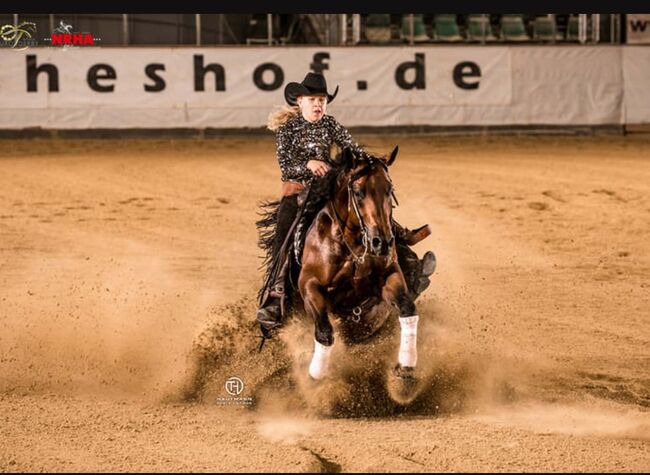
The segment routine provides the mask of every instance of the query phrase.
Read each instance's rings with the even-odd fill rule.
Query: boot
[[[436,261],[435,254],[431,251],[427,251],[420,261],[417,255],[410,247],[430,235],[431,233],[429,226],[425,225],[413,230],[409,230],[393,220],[394,231],[396,238],[396,242],[398,261],[404,275],[407,287],[414,301],[430,284],[429,276],[435,271],[436,265]]]
[[[265,337],[270,336],[272,330],[282,325],[282,318],[284,313],[285,287],[287,271],[289,267],[289,252],[291,248],[290,241],[290,236],[298,209],[297,195],[290,195],[282,198],[278,211],[274,249],[276,256],[269,265],[276,265],[267,282],[268,288],[257,311],[256,316],[262,332]]]
[[[403,227],[393,219],[393,225],[396,236],[410,246],[413,246],[427,237],[432,233],[428,224],[426,224],[413,230],[408,229]]]
[[[282,324],[282,317],[284,313],[285,282],[286,272],[288,266],[288,262],[284,262],[276,276],[264,302],[257,311],[256,317],[261,327],[262,332],[268,336],[272,330],[278,327]],[[283,260],[287,256],[281,256]]]

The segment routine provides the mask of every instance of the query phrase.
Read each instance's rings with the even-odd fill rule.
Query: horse
[[[400,343],[397,360],[392,369],[392,375],[399,385],[400,401],[408,401],[416,385],[417,341],[418,314],[413,295],[409,290],[399,263],[392,223],[392,212],[396,199],[388,168],[395,162],[398,151],[396,146],[388,158],[373,156],[358,158],[348,149],[343,149],[334,162],[337,166],[330,171],[330,185],[325,187],[327,198],[309,224],[300,248],[300,232],[296,230],[295,245],[296,258],[300,257],[300,266],[293,266],[292,279],[297,290],[292,297],[293,308],[301,309],[314,323],[314,350],[308,371],[309,377],[318,382],[327,376],[331,352],[335,338],[330,316],[341,320],[339,327],[349,341],[365,339],[379,330],[389,318],[392,308],[397,310],[400,326]]]

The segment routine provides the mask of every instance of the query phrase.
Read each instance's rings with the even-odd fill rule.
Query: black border
[[[512,13],[516,12],[527,13],[545,12],[562,14],[575,13],[639,13],[650,12],[650,1],[630,0],[611,2],[579,2],[575,0],[559,1],[555,0],[532,2],[512,1],[459,1],[451,3],[439,3],[421,0],[380,1],[362,0],[351,1],[329,0],[325,2],[280,0],[233,0],[212,2],[159,2],[155,4],[113,1],[100,3],[96,2],[54,2],[47,4],[40,4],[33,2],[22,2],[4,6],[4,10],[18,9],[17,13],[67,13],[71,12],[82,13],[264,13],[421,13]]]

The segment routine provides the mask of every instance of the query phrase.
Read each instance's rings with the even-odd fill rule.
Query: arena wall
[[[0,53],[0,130],[211,129],[262,129],[272,108],[284,103],[283,90],[288,81],[300,81],[310,68],[325,72],[331,92],[338,85],[340,91],[328,111],[348,127],[465,127],[600,126],[650,123],[650,96],[647,92],[650,75],[650,46],[550,46],[444,46],[429,45],[394,47],[313,47],[93,48],[30,48],[20,51],[4,48]]]

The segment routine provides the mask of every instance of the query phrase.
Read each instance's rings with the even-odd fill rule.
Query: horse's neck
[[[343,237],[349,246],[356,247],[361,246],[362,236],[361,229],[358,223],[353,223],[352,220],[355,212],[348,206],[347,193],[345,194],[338,194],[334,199],[330,200],[332,219],[336,226],[332,233],[337,241]]]

